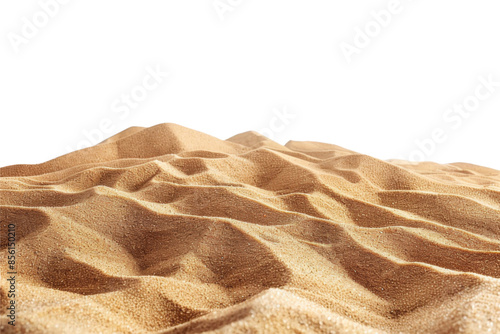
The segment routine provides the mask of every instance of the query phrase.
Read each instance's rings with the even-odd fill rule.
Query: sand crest
[[[313,142],[290,142],[283,146],[251,131],[223,140],[174,124],[163,124],[148,128],[133,127],[97,145],[38,165],[17,165],[0,168],[0,301],[1,333],[435,333],[500,333],[500,171],[464,163],[447,164],[383,161],[333,145]],[[9,287],[7,231],[9,223],[16,226],[16,327],[8,324]]]

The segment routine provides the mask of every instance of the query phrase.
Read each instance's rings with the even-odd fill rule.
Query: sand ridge
[[[292,141],[283,146],[251,131],[223,140],[174,124],[162,124],[149,128],[133,127],[99,144],[38,165],[17,165],[0,168],[0,233],[5,234],[8,223],[15,223],[19,256],[18,269],[19,306],[16,331],[6,323],[7,288],[5,261],[8,252],[5,238],[1,239],[0,325],[3,332],[42,333],[260,333],[316,332],[321,333],[448,333],[453,332],[480,333],[500,331],[500,171],[464,163],[445,164],[384,161],[330,144]]]

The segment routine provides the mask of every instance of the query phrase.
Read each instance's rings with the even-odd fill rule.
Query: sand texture
[[[223,140],[175,124],[163,124],[148,128],[133,127],[93,147],[77,151],[39,165],[17,165],[0,168],[1,270],[1,333],[411,333],[500,333],[500,171],[469,164],[410,163],[396,160],[383,161],[333,145],[314,142],[290,142],[283,146],[251,131]],[[7,325],[6,230],[9,223],[16,224],[18,287],[16,327]]]

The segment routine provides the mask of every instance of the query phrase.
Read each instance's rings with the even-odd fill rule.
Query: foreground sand
[[[18,250],[18,293],[17,332],[30,333],[197,333],[214,332],[237,333],[384,333],[388,332],[429,333],[500,333],[500,171],[467,164],[408,163],[403,161],[383,161],[332,145],[312,142],[290,142],[284,147],[253,132],[243,133],[225,141],[170,123],[149,128],[132,128],[89,149],[78,151],[40,165],[19,165],[0,168],[1,270],[1,333],[13,332],[6,322],[7,289],[6,274],[6,224],[16,223]]]

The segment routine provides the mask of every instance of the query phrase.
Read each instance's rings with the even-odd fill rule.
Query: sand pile
[[[92,148],[77,151],[40,165],[19,165],[0,168],[1,272],[1,332],[44,333],[192,333],[218,332],[233,333],[384,333],[389,332],[456,333],[500,332],[500,171],[467,164],[408,163],[403,161],[383,161],[332,145],[312,142],[290,142],[283,146],[250,131],[224,141],[171,123],[148,128],[132,128]],[[15,224],[17,260],[16,327],[8,326],[7,224]]]

